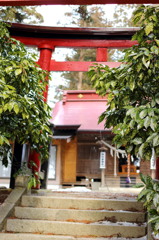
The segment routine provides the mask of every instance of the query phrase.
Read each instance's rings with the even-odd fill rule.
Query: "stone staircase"
[[[109,239],[120,240],[130,239],[135,240],[139,239],[146,240],[146,225],[145,221],[146,217],[141,203],[139,203],[135,200],[123,200],[92,198],[87,197],[87,193],[85,193],[85,197],[75,196],[68,193],[66,194],[53,194],[46,195],[40,194],[24,195],[22,198],[20,206],[15,207],[15,212],[13,217],[7,219],[6,227],[4,231],[0,233],[0,240],[79,240],[86,240],[90,239],[95,240],[105,240]]]

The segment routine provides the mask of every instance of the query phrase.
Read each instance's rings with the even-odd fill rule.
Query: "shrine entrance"
[[[112,28],[97,28],[93,29],[67,28],[45,27],[27,25],[19,24],[13,24],[10,30],[12,37],[16,38],[28,46],[33,46],[39,48],[40,56],[37,62],[42,69],[49,71],[88,71],[89,67],[94,63],[92,62],[61,62],[55,61],[52,57],[54,50],[59,47],[62,48],[96,48],[96,59],[95,63],[98,63],[110,66],[111,67],[117,67],[121,64],[117,62],[108,62],[108,50],[111,49],[125,48],[130,47],[138,43],[130,40],[132,36],[137,30],[137,28],[125,28],[127,29],[120,28],[116,29]],[[73,0],[20,0],[2,0],[0,5],[9,6],[35,5],[44,4],[97,4],[96,0],[81,0],[77,1]],[[99,0],[98,4],[109,4],[115,3],[120,4],[124,4],[128,3],[124,0]],[[144,3],[157,3],[157,0],[145,0]],[[141,5],[141,0],[130,0],[129,3],[140,3]],[[47,87],[44,96],[46,102],[48,95],[48,89]]]
[[[116,62],[108,62],[109,54],[109,49],[121,49],[130,47],[138,43],[135,41],[131,41],[131,38],[138,29],[139,28],[93,28],[85,29],[79,28],[45,27],[39,26],[35,28],[35,26],[20,24],[12,24],[12,27],[10,28],[10,32],[12,36],[26,45],[30,47],[36,47],[39,51],[39,58],[37,61],[41,68],[50,72],[52,71],[56,72],[61,71],[75,71],[84,72],[88,71],[89,67],[95,63],[107,65],[110,67],[117,67],[122,63]],[[66,61],[57,61],[53,59],[53,52],[58,48],[85,48],[83,49],[91,48],[96,50],[96,62],[84,62],[78,61],[74,62]],[[81,162],[77,162],[77,175],[75,169],[74,172],[70,171],[68,173],[72,172],[72,179],[78,180],[76,176],[81,176],[81,171],[85,171],[88,172],[88,166],[91,170],[90,174],[86,174],[84,175],[92,177],[100,178],[100,169],[98,168],[97,157],[96,155],[95,158],[94,163],[90,165],[89,160],[86,167],[86,162],[82,167]],[[56,177],[55,183],[56,182],[60,183],[61,179],[65,179],[64,182],[72,181],[67,177],[68,168],[62,170],[64,176],[60,176],[61,168],[59,163],[55,164],[55,157],[54,160],[54,171],[56,166],[59,172],[54,172],[53,177],[49,171],[49,176],[52,176],[52,179]],[[114,167],[111,163],[111,169],[109,174],[113,175],[115,170],[117,173],[118,171],[117,163],[114,163]],[[47,101],[48,93],[48,88],[47,86],[44,96],[44,100]],[[79,160],[83,156],[79,148],[77,153]],[[58,149],[61,147],[56,145],[57,147],[57,156],[59,156]],[[76,168],[76,158],[73,164]],[[81,169],[85,164],[85,169],[81,170]],[[62,166],[66,166],[69,165],[65,162],[66,163]],[[56,82],[56,79],[51,80]],[[48,168],[45,166],[45,170]],[[89,153],[90,155],[90,148]]]

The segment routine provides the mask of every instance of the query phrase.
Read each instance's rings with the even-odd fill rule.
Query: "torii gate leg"
[[[47,44],[41,44],[43,45],[39,46],[40,52],[40,58],[38,62],[41,68],[44,70],[50,71],[50,65],[52,54],[53,49],[55,48]],[[41,186],[42,188],[46,188],[48,165],[48,161],[46,161],[41,167],[41,162],[39,158],[39,154],[36,152],[34,151],[30,153],[30,157],[29,159],[36,163],[35,171],[38,172],[40,172],[40,169],[44,171],[45,172],[44,176],[44,180],[42,182]],[[47,84],[44,94],[44,101],[47,102],[48,92],[48,86]],[[38,183],[36,187],[37,188],[39,188],[40,187]],[[46,78],[46,81],[48,81],[48,78]]]

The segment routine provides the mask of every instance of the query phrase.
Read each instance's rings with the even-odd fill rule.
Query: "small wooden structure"
[[[54,164],[57,177],[53,180],[51,180],[52,184],[65,186],[78,185],[86,185],[88,186],[91,181],[101,182],[101,175],[106,177],[102,182],[104,187],[106,183],[109,186],[125,186],[126,182],[120,183],[128,174],[128,170],[127,165],[124,165],[127,161],[126,157],[119,154],[116,160],[112,154],[108,147],[106,151],[106,161],[104,169],[100,169],[100,150],[107,148],[101,146],[100,142],[107,142],[111,145],[113,136],[110,129],[104,129],[104,122],[98,124],[98,119],[100,115],[106,108],[107,101],[106,97],[103,98],[97,95],[94,90],[85,90],[79,91],[72,90],[64,92],[63,100],[57,103],[56,104],[52,114],[52,124],[54,124],[52,146],[56,148],[56,164]],[[139,178],[139,172],[141,171],[147,174],[150,174],[149,166],[149,162],[146,163],[142,161],[137,166],[131,160],[130,171],[130,175],[136,182]]]

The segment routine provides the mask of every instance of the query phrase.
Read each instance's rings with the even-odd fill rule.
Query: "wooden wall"
[[[150,165],[150,161],[143,161],[142,159],[140,167],[140,172],[145,175],[151,175]]]
[[[68,143],[67,144],[66,140],[62,140],[61,151],[62,149],[62,181],[63,183],[76,182],[76,169],[77,151],[77,138],[75,138]]]

